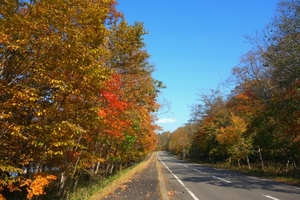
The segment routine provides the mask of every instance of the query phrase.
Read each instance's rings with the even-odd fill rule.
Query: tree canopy
[[[62,197],[68,194],[68,183],[75,190],[78,180],[84,175],[94,177],[108,173],[141,159],[155,148],[156,140],[154,114],[159,108],[157,101],[160,88],[159,82],[151,77],[155,67],[149,63],[149,57],[142,37],[147,33],[142,23],[128,24],[122,13],[116,10],[116,0],[58,0],[20,1],[0,0],[0,138],[0,189],[3,193],[0,199],[7,197],[11,194],[18,195],[26,194],[28,199],[45,194],[44,188],[56,180],[58,196]]]
[[[214,90],[209,94],[201,94],[198,103],[193,106],[191,112],[190,126],[194,126],[191,139],[187,145],[190,147],[187,156],[188,158],[211,162],[221,162],[239,166],[245,165],[250,171],[254,165],[259,169],[264,170],[268,167],[277,172],[291,175],[299,178],[300,167],[300,149],[299,114],[300,106],[299,102],[300,88],[299,76],[300,28],[300,0],[283,0],[278,5],[277,12],[273,19],[262,32],[262,34],[247,38],[253,44],[253,48],[242,56],[239,64],[232,68],[232,76],[229,80],[236,85],[228,96],[224,96],[220,90]],[[180,155],[179,143],[185,141],[177,136],[179,129],[170,134],[170,141],[168,147],[174,154]],[[183,137],[190,132],[184,130],[179,137]]]

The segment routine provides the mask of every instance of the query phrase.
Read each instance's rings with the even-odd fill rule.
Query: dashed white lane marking
[[[193,170],[198,172],[201,173],[201,171],[194,168]]]
[[[229,181],[216,176],[212,175],[212,177],[220,180],[228,183],[232,183]],[[187,168],[189,167],[186,165],[180,164],[182,163],[174,162],[178,164],[178,165],[182,165]],[[194,168],[193,170],[194,170],[201,173],[202,172]],[[161,160],[160,161],[164,164]]]
[[[212,177],[223,181],[228,183],[232,183],[229,181],[216,176],[212,175],[211,174]],[[193,170],[198,172],[201,173],[201,171],[194,168],[193,169]]]
[[[165,159],[170,160],[171,160],[171,159],[165,156],[164,157]]]
[[[166,168],[167,169],[168,169],[168,170],[177,180],[185,189],[192,197],[194,200],[199,200],[195,195],[189,188],[185,186],[183,182],[170,170],[164,163],[160,158],[159,155],[158,157],[160,161]]]
[[[166,166],[160,158],[159,156],[159,159],[160,161],[177,180],[186,190],[193,198],[195,200],[199,200],[192,192],[189,188],[187,188],[181,180]],[[269,195],[266,195],[262,194],[262,196],[263,196],[270,199],[275,200],[280,200],[280,199],[273,197]],[[229,181],[216,176],[212,175],[212,177],[223,181],[228,183],[232,183]],[[194,171],[198,171],[196,172],[202,173],[201,171],[194,168],[193,169]],[[183,164],[173,161],[176,163],[180,165],[181,165]],[[183,166],[188,168],[188,166],[187,165],[183,165]],[[256,179],[258,178],[255,177],[250,177]],[[299,189],[300,189],[300,188],[296,187],[293,188]],[[168,159],[169,161],[169,158],[165,158]],[[262,179],[260,180],[265,180],[263,179]]]
[[[262,194],[262,196],[269,198],[273,200],[280,200],[276,198],[271,196]]]
[[[232,183],[229,181],[216,176],[212,175],[212,177],[223,181],[228,183]]]

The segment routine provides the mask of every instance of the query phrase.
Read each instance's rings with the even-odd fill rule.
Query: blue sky
[[[127,21],[132,24],[136,21],[143,22],[145,27],[149,34],[144,37],[147,51],[151,56],[150,63],[154,64],[156,70],[153,75],[154,78],[163,81],[167,87],[159,99],[165,99],[171,103],[171,111],[166,115],[162,114],[158,116],[159,120],[156,122],[166,131],[173,131],[188,122],[191,113],[190,106],[196,103],[201,90],[207,91],[217,88],[219,83],[225,80],[230,76],[232,68],[238,65],[241,56],[251,49],[252,45],[246,42],[245,35],[249,35],[254,36],[257,31],[262,31],[267,24],[274,17],[277,6],[277,0],[171,0],[119,0],[118,10],[123,12]]]

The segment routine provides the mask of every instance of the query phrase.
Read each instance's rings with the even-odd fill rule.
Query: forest
[[[276,13],[271,22],[266,25],[265,29],[253,36],[247,36],[247,40],[252,44],[252,48],[242,56],[237,66],[233,68],[231,75],[220,88],[204,93],[200,93],[196,103],[192,105],[189,123],[177,129],[173,132],[164,132],[159,135],[158,149],[169,151],[173,154],[185,158],[205,163],[224,164],[251,171],[271,172],[278,175],[300,178],[300,47],[300,0],[293,1],[281,1],[278,5]],[[231,88],[227,95],[223,92],[222,87]]]
[[[150,56],[147,51],[143,38],[147,33],[143,24],[139,22],[130,25],[122,12],[116,9],[117,0],[0,0],[0,172],[0,199],[71,199],[70,195],[84,184],[86,191],[93,183],[102,181],[116,172],[140,162],[153,150],[166,150],[181,157],[199,162],[218,163],[245,168],[249,170],[270,171],[274,173],[300,178],[300,43],[300,0],[282,0],[278,5],[276,15],[263,31],[246,38],[254,47],[242,56],[239,64],[232,68],[232,74],[224,84],[226,88],[231,88],[229,93],[224,93],[221,87],[206,93],[200,93],[196,103],[191,108],[191,115],[189,123],[172,132],[159,133],[160,129],[155,123],[160,106],[158,98],[164,86],[163,82],[152,77],[155,67],[149,60]]]
[[[164,86],[162,82],[151,77],[155,67],[150,63],[143,37],[147,32],[142,23],[128,24],[123,14],[116,9],[117,2],[113,0],[32,0],[28,1],[16,0],[0,0],[0,162],[0,199],[68,199],[70,194],[83,182],[89,187],[90,183],[101,180],[117,171],[132,165],[144,159],[146,155],[154,149],[157,142],[156,134],[155,115],[160,106],[157,100],[160,91]]]

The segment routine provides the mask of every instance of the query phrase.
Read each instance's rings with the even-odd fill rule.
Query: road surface
[[[169,195],[173,194],[171,200],[241,200],[300,200],[300,188],[269,180],[249,176],[221,169],[214,168],[198,164],[186,162],[175,158],[171,156],[166,152],[158,152],[157,155],[161,165],[162,173],[161,173],[165,181],[167,191]]]

